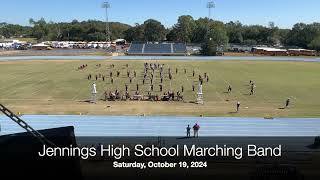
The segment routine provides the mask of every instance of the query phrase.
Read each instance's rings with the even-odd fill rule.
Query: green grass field
[[[153,115],[224,116],[265,117],[320,117],[320,63],[312,62],[266,61],[174,61],[170,60],[164,61],[148,61],[165,64],[165,73],[167,73],[167,68],[171,67],[173,74],[173,79],[171,83],[171,89],[177,91],[181,91],[181,85],[185,88],[184,96],[185,102],[169,102],[125,101],[108,102],[100,101],[96,104],[91,104],[83,101],[90,99],[91,85],[96,74],[100,73],[106,76],[106,80],[98,79],[97,84],[97,89],[100,97],[103,97],[104,91],[113,91],[117,89],[124,93],[126,82],[132,95],[135,90],[137,82],[140,86],[140,92],[146,95],[150,84],[148,79],[145,85],[142,85],[144,61],[112,61],[108,60],[102,61],[55,61],[0,61],[0,103],[6,105],[15,111],[24,114],[85,114],[108,115]],[[203,86],[205,105],[198,105],[191,102],[196,100],[196,94],[192,90],[192,83],[197,87],[199,74],[203,75],[206,71],[209,76],[209,83],[205,82]],[[126,75],[127,69],[125,64],[129,64],[129,68],[138,72],[131,85]],[[159,91],[160,76],[156,72],[154,90],[154,94],[162,95]],[[250,90],[248,84],[251,79],[256,83],[256,93],[252,96],[248,95]],[[287,109],[281,109],[289,96],[291,100],[291,107]],[[170,79],[164,78],[164,91],[170,89]],[[236,101],[241,101],[240,113],[234,113]],[[114,76],[114,84],[110,83],[109,73],[112,69]],[[88,64],[88,68],[84,70],[76,70],[79,65]],[[232,94],[225,93],[230,83],[233,89]],[[117,69],[121,72],[120,78],[115,77]],[[91,81],[87,80],[87,76],[90,72],[93,77]],[[195,77],[191,76],[193,69],[196,73]],[[115,68],[111,69],[109,64],[114,64]],[[174,72],[177,67],[179,71],[178,75]],[[99,69],[96,64],[102,64]],[[183,74],[186,67],[187,74]]]

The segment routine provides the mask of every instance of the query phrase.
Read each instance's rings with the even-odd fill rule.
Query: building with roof
[[[315,50],[301,49],[288,49],[288,54],[291,56],[316,56],[317,54]]]
[[[288,51],[285,49],[272,48],[268,47],[253,47],[252,50],[253,53],[256,54],[264,55],[269,56],[288,56]]]

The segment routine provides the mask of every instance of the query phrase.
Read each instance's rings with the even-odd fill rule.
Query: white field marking
[[[279,103],[280,106],[281,104],[281,102],[277,101],[278,100],[272,101],[272,98],[269,98],[269,96],[267,96],[264,94],[263,93],[263,98],[264,102],[275,103]],[[247,78],[249,73],[245,71],[240,70],[243,74],[247,74],[247,76],[246,76]],[[280,111],[276,111],[274,112],[276,116],[280,113]],[[296,101],[297,99],[297,98],[293,96],[288,96],[294,98]],[[281,93],[285,92],[280,89],[278,89]],[[251,79],[250,76],[249,79]]]
[[[75,101],[76,99],[81,93],[84,88],[79,88],[79,89],[72,98],[71,100]],[[91,89],[89,88],[88,88],[89,90]]]
[[[253,79],[251,77],[250,78],[248,74],[250,74],[246,71],[240,70],[242,69],[236,69],[239,70],[242,74],[246,74],[246,77],[249,77],[249,79]],[[262,95],[263,101],[267,102],[269,99],[272,99],[270,98],[264,94]],[[256,84],[255,80],[253,80],[255,83]],[[249,92],[249,89],[248,90]]]
[[[36,83],[41,85],[39,86],[44,85],[41,87],[47,86],[41,83],[44,82],[46,82],[44,81],[49,80],[48,76],[46,74],[45,77],[41,79]],[[35,94],[42,90],[42,88],[39,88],[36,90],[28,96],[27,95],[27,99],[29,97],[31,97]],[[15,91],[14,92],[20,91],[24,89],[25,89],[30,86],[34,86],[34,84],[29,84],[28,86],[24,86],[23,88],[18,89]],[[64,72],[68,69],[66,68],[62,68],[63,71],[61,72]],[[53,88],[50,92],[52,92],[54,89],[55,88]],[[21,99],[26,99],[24,98],[23,98]],[[47,93],[50,94],[49,92]],[[50,73],[49,71],[48,73]],[[10,92],[9,94],[11,94]]]
[[[298,99],[294,96],[289,96],[289,97],[294,99],[296,100]],[[267,96],[265,96],[265,94],[262,96],[267,97],[267,100],[271,99]],[[280,89],[278,89],[282,94],[284,91]],[[246,72],[244,73],[248,74],[248,72],[239,70],[242,72]],[[265,97],[264,100],[266,100]],[[285,92],[284,94],[286,94]],[[247,75],[247,77],[248,77],[248,76]],[[277,100],[277,102],[278,102],[278,101]]]
[[[214,80],[213,81],[207,82],[209,86],[212,86],[215,90],[215,92],[220,99],[225,103],[226,103],[226,100],[222,98],[220,94],[218,93],[217,89],[217,85],[213,84],[216,82]],[[216,78],[215,73],[213,73],[213,75],[214,79],[217,79],[217,76]],[[226,98],[225,95],[224,98]]]
[[[82,100],[84,99],[75,99],[78,98],[84,91],[88,92],[90,100],[91,98],[91,92],[90,87],[91,89],[91,84],[94,82],[96,82],[98,88],[99,85],[98,84],[99,81],[95,81],[87,80],[89,85],[89,88],[80,88],[75,94],[72,98],[71,100],[75,101]],[[99,99],[104,96],[104,92],[109,89],[107,89],[107,85],[102,85],[102,90],[99,90],[97,89],[99,93],[97,94],[97,98]],[[109,77],[110,70],[108,68],[107,72],[102,72],[101,74],[105,74],[106,75],[106,77],[105,81],[110,81]],[[125,74],[122,71],[119,78],[121,78],[121,75]],[[105,71],[105,69],[103,67],[103,66],[99,69],[104,69],[103,71]],[[107,64],[106,63],[107,67],[111,65],[112,64]],[[128,84],[128,89],[130,89],[130,84]],[[133,83],[135,80],[135,78],[133,78]],[[116,69],[112,69],[111,71],[115,70]],[[139,74],[137,71],[137,75]],[[96,70],[98,69],[93,69]],[[94,72],[97,73],[99,72]],[[119,70],[121,71],[121,69]],[[106,74],[104,73],[108,73]],[[108,76],[109,78],[107,78]],[[102,82],[104,82],[103,80]],[[112,89],[111,87],[110,89]]]
[[[91,86],[93,82],[97,82],[98,81],[94,81],[92,82],[91,80],[83,79],[86,80],[88,83],[89,81],[89,88],[79,88],[79,89],[71,99],[73,101],[78,100],[76,99],[80,94],[81,96],[81,94],[84,90],[85,89],[87,91],[91,92]],[[97,98],[101,98],[100,97],[98,93]],[[107,80],[108,79],[106,74],[106,79],[104,80]],[[99,67],[103,69],[103,66]],[[102,73],[100,74],[105,74],[103,73]],[[107,73],[106,71],[105,73]],[[109,73],[109,70],[108,71]],[[90,98],[91,100],[91,97]]]
[[[219,97],[222,102],[226,103],[226,100],[222,98],[220,94],[215,90],[216,95]]]
[[[53,88],[51,89],[48,94],[51,94],[56,91],[56,88]],[[59,72],[65,72],[68,71],[68,68],[62,68],[62,71],[59,71]],[[70,100],[70,99],[63,99],[63,100]],[[72,69],[72,71],[74,70]],[[86,70],[86,69],[85,70]],[[62,98],[61,99],[62,99]]]
[[[16,93],[16,92],[21,91],[31,86],[33,86],[36,84],[29,84],[27,85],[26,85],[21,88],[15,88],[15,90],[14,91],[10,91],[10,92],[5,95],[8,96],[9,96]],[[36,81],[37,86],[39,83],[41,85],[42,82],[48,79],[48,78],[45,74],[45,77],[40,79],[37,83]],[[30,77],[32,77],[31,75]]]
[[[268,102],[272,99],[270,98],[264,94],[263,95],[263,100],[264,102]],[[240,70],[243,74],[247,74],[246,76],[247,78],[249,73],[245,71]],[[281,112],[276,111],[272,112],[276,115],[274,116],[279,116],[277,115]],[[249,79],[251,79],[250,76]]]
[[[50,93],[47,94],[50,94],[56,91],[56,89],[54,87],[51,91],[50,89]],[[66,72],[64,71],[67,70],[65,67],[62,72]],[[63,99],[65,100],[69,100],[71,99]],[[74,100],[73,97],[71,100]],[[80,87],[80,89],[79,92],[81,89]],[[85,70],[87,70],[86,68]]]
[[[26,78],[22,78],[20,81],[16,81],[16,83],[12,84],[10,84],[10,88],[11,87],[13,86],[13,87],[18,84],[24,81],[28,80],[32,78],[34,78],[34,76],[30,75],[30,76]],[[5,88],[0,89],[1,92],[3,89],[11,89],[7,87],[3,87]],[[38,83],[40,82],[40,84],[42,80],[46,78],[48,77],[46,77],[41,79],[40,79]],[[14,93],[18,91],[16,89],[16,91],[12,91],[8,93],[11,94],[13,93],[11,92],[15,92]],[[56,67],[60,65],[58,65],[58,64],[54,66]],[[29,86],[31,85],[30,83]],[[26,88],[21,88],[24,89]]]
[[[16,74],[17,73],[13,73],[8,75],[13,77],[14,78],[6,79],[6,81],[15,81],[13,80],[18,79],[18,76],[14,74]],[[19,75],[23,77],[25,74],[23,75]]]
[[[76,100],[76,99],[81,93],[83,89],[84,89],[86,88],[79,88],[79,89],[72,98],[71,100],[74,100],[72,101]],[[92,82],[91,80],[83,79],[90,82],[91,82],[91,83],[88,83],[91,85],[92,84]],[[87,89],[85,90],[88,91],[88,89],[90,90],[91,87],[91,86],[90,87],[90,88]],[[95,80],[94,82],[96,82]]]
[[[23,80],[17,81],[13,84],[10,84],[10,86],[14,86],[26,80],[28,80],[34,77],[30,76],[27,78],[23,78]],[[1,91],[5,89],[11,89],[7,87],[2,87],[4,88],[0,88],[0,92]]]
[[[205,83],[214,88],[214,91],[217,96],[222,102],[226,103],[225,99],[219,94],[217,90],[217,86],[214,85],[214,80],[213,81],[207,82]],[[215,77],[214,75],[214,79],[216,79]]]
[[[216,79],[221,79],[228,85],[232,86],[228,81],[223,78],[222,77],[219,73],[215,72],[213,72],[213,77]],[[242,90],[239,90],[235,91],[240,93],[237,93],[244,99],[245,99],[246,102],[249,98],[244,96],[242,92],[240,91]]]
[[[218,94],[216,86],[212,85],[211,82],[211,81],[208,83],[207,84],[215,89],[216,94],[222,101],[223,102],[225,103],[225,99],[222,98],[220,94],[219,96],[219,92]],[[194,68],[195,71],[201,73],[200,70],[199,70],[196,68]],[[217,73],[213,73],[214,80],[215,79],[219,79],[217,78],[216,78],[215,74]]]
[[[18,75],[14,75],[16,74],[14,73],[8,75],[14,78],[6,79],[6,83],[8,81],[15,81],[15,79],[18,79]],[[21,76],[23,76],[22,74]]]
[[[221,79],[228,85],[232,86],[230,82],[229,82],[223,78],[222,77],[219,73],[215,72],[214,73],[214,77],[218,79]],[[240,89],[235,91],[240,93],[237,93],[243,98],[246,100],[250,98],[244,96],[242,91]],[[219,78],[218,77],[219,75]]]
[[[16,81],[14,84],[10,84],[10,86],[14,86],[20,83],[21,82],[26,81],[24,80],[28,80],[34,77],[32,75],[27,78],[22,78],[20,81]],[[6,89],[9,87],[3,87],[5,88],[1,88],[0,91],[4,90],[2,89]],[[58,64],[54,66],[56,67],[60,65],[58,65]],[[23,76],[23,77],[27,74],[25,74],[21,76]]]
[[[24,99],[25,99],[29,97],[31,97],[36,94],[42,90],[42,88],[38,88],[38,89],[33,92],[34,93],[29,94],[29,96],[26,96],[26,98],[21,98]],[[49,80],[49,78],[45,78],[41,79],[38,83],[37,81],[37,84],[44,85],[40,87],[45,87],[46,85],[47,84],[42,84],[43,81]],[[53,89],[55,88],[52,89],[48,92],[46,93],[49,94],[56,89]]]
[[[51,94],[56,91],[56,88],[52,88],[54,89],[50,90],[48,94]],[[69,69],[65,68],[62,68],[62,72],[64,72]],[[68,100],[69,100],[69,99],[68,98]]]
[[[56,91],[56,88],[51,89],[48,94],[51,94]],[[65,72],[68,71],[68,68],[61,68],[63,70],[58,72]],[[60,98],[64,100],[70,100],[70,99],[64,99],[64,98]],[[93,62],[97,62],[97,61],[93,61]],[[79,70],[77,70],[75,69],[76,71],[79,71]],[[71,71],[73,71],[73,69]],[[87,69],[85,69],[86,71]],[[79,63],[80,63],[80,62]],[[67,66],[68,67],[68,66]],[[81,71],[81,70],[80,71]],[[55,98],[54,98],[55,99]]]
[[[185,76],[187,80],[188,84],[189,82],[190,88],[193,84],[193,82],[191,83],[186,73]],[[195,98],[197,98],[197,97],[196,93],[193,93]],[[181,65],[178,66],[183,67]]]

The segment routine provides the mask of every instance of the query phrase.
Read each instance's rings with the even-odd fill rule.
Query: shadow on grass
[[[237,114],[239,112],[235,111],[231,111],[233,112],[227,112],[230,114]]]
[[[94,104],[91,100],[80,100],[76,102],[87,103],[89,103],[92,104],[90,103]]]

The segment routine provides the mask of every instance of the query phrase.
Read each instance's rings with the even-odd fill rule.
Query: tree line
[[[30,26],[23,26],[4,23],[0,23],[0,35],[6,38],[19,37],[24,37],[35,38],[39,41],[106,41],[105,31],[106,33],[106,23],[101,21],[91,20],[79,22],[80,21],[74,20],[68,23],[66,22],[53,23],[55,22],[47,22],[42,18],[39,20],[30,19],[29,22]],[[110,33],[112,39],[123,38],[124,36],[124,31],[131,27],[129,25],[117,22],[110,22],[109,26],[111,31]]]
[[[110,31],[111,39],[123,38],[130,42],[133,41],[171,41],[209,45],[213,47],[225,47],[228,43],[251,46],[258,45],[266,45],[271,46],[282,45],[288,47],[296,47],[320,50],[320,23],[314,23],[310,24],[300,23],[295,24],[291,29],[282,29],[278,27],[271,21],[268,26],[256,25],[242,25],[239,21],[226,23],[206,18],[195,19],[189,15],[184,15],[179,17],[176,24],[169,28],[167,28],[159,21],[152,19],[148,19],[142,24],[136,24],[133,26],[117,22],[110,22]],[[70,41],[105,41],[105,22],[96,20],[80,21],[74,20],[71,22],[48,22],[42,18],[38,20],[29,19],[30,26],[24,26],[4,23],[0,23],[0,35],[6,38],[17,37],[26,37],[35,38],[39,41],[53,40]]]

